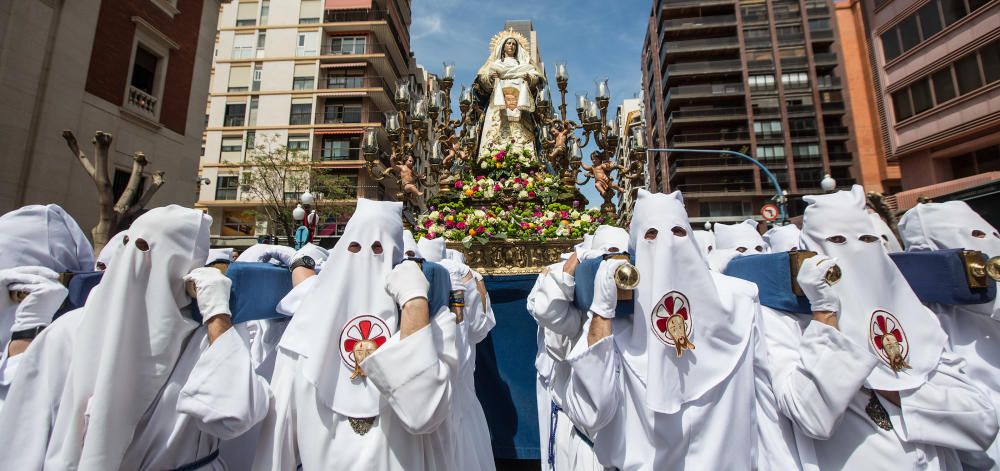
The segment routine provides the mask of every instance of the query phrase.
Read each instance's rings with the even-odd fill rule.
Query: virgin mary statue
[[[481,90],[490,96],[479,147],[479,156],[482,158],[511,144],[511,151],[517,152],[527,149],[537,158],[537,152],[535,145],[534,125],[531,114],[535,109],[534,91],[545,79],[538,66],[531,56],[527,46],[528,42],[524,36],[510,29],[496,34],[490,44],[490,55],[478,72],[476,80]]]

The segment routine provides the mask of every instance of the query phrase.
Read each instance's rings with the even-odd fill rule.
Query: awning
[[[887,197],[886,201],[895,212],[901,212],[909,209],[916,205],[920,197],[926,197],[931,199],[1000,180],[1000,171],[993,171],[939,183],[903,191]]]
[[[358,135],[364,133],[364,128],[339,128],[331,129],[317,128],[314,132],[314,134],[319,135]]]

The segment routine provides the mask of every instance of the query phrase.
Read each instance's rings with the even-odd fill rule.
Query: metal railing
[[[853,162],[853,155],[848,152],[828,152],[828,158],[831,163],[842,162],[850,163]]]
[[[295,113],[290,113],[289,118],[289,125],[307,125],[312,124],[311,122],[312,112],[297,112]]]
[[[711,108],[692,110],[678,110],[670,113],[670,119],[673,120],[699,118],[709,118],[723,116],[746,116],[746,109],[743,107],[722,107],[720,108]]]
[[[151,117],[155,117],[156,113],[156,108],[159,100],[154,96],[130,85],[128,91],[128,98],[127,102],[130,107],[139,111]]]
[[[378,76],[343,75],[329,74],[322,76],[322,83],[325,89],[343,89],[366,88],[381,88],[387,91],[392,90],[382,77]]]
[[[675,41],[667,41],[664,45],[663,49],[664,53],[687,52],[703,50],[708,50],[738,47],[739,45],[738,38],[734,37],[724,37],[720,38]]]
[[[736,59],[734,60],[706,61],[700,62],[684,62],[671,64],[666,67],[666,76],[676,75],[721,72],[734,71],[738,72],[743,68],[740,60]]]
[[[744,86],[740,83],[728,83],[726,84],[705,84],[670,87],[667,95],[664,100],[668,102],[672,99],[702,97],[725,96],[736,96],[744,94]]]
[[[726,25],[735,25],[736,21],[735,15],[718,15],[716,16],[707,16],[686,18],[666,20],[662,23],[664,29],[693,28]]]
[[[792,138],[810,138],[818,136],[816,128],[807,128],[805,129],[790,129],[789,133]]]
[[[237,127],[244,126],[245,122],[245,117],[242,115],[228,115],[224,116],[223,125],[225,127]]]
[[[841,88],[841,78],[837,77],[822,76],[817,78],[817,85],[819,89],[824,89]]]
[[[726,131],[711,133],[702,133],[680,134],[672,137],[670,141],[671,146],[696,143],[735,142],[748,142],[750,138],[749,132],[745,131]]]
[[[825,112],[828,111],[842,111],[846,110],[844,102],[838,102],[825,102],[821,103],[822,110]]]
[[[834,40],[834,32],[831,30],[817,30],[813,31],[810,31],[810,37],[812,41],[830,41]]]
[[[787,113],[815,113],[815,106],[812,104],[792,104],[786,105]]]
[[[803,68],[808,66],[808,59],[805,57],[786,57],[781,59],[781,65],[783,69],[788,68],[796,68],[803,67]]]
[[[778,35],[777,40],[779,45],[800,44],[804,42],[804,35],[800,33],[795,34],[790,34]]]
[[[680,184],[673,186],[683,193],[737,193],[756,192],[756,187],[753,181],[742,181],[740,182],[718,183],[694,184]]]
[[[387,10],[375,9],[352,9],[350,10],[325,10],[324,15],[324,22],[329,23],[364,21],[373,21],[388,20],[389,16]]]
[[[765,60],[747,60],[747,68],[750,70],[772,70],[774,67],[774,61],[769,59]]]
[[[848,128],[841,126],[829,126],[824,128],[825,130],[825,134],[828,139],[832,137],[837,138],[842,137],[846,137],[848,134]]]
[[[747,48],[767,48],[771,46],[771,41],[770,37],[752,37],[745,39],[745,44]]]
[[[827,65],[829,64],[836,65],[837,61],[836,53],[816,53],[813,57],[815,64],[820,65]]]
[[[328,39],[325,41],[321,48],[321,54],[325,56],[337,56],[341,55],[345,56],[365,54],[388,54],[387,49],[384,43],[375,42],[369,36],[364,43],[363,47],[359,48],[356,46],[347,50],[342,46],[335,48]]]

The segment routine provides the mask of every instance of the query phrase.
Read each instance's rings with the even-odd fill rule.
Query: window
[[[255,38],[254,34],[238,34],[234,36],[232,53],[231,58],[236,59],[242,59],[251,58],[253,55]]]
[[[311,124],[312,105],[311,98],[306,98],[304,99],[293,99],[290,110],[289,125],[306,125]]]
[[[912,100],[914,114],[920,113],[933,107],[933,103],[930,84],[928,78],[923,78],[909,86]]]
[[[130,85],[134,88],[151,95],[155,94],[154,90],[154,86],[157,73],[157,68],[160,58],[156,55],[145,48],[141,44],[136,48]]]
[[[931,2],[922,7],[917,13],[921,28],[922,37],[926,39],[934,35],[942,29],[941,19],[938,10],[938,6],[936,1],[931,1]]]
[[[227,103],[225,109],[224,122],[223,126],[243,126],[245,122],[246,108],[247,107],[245,103]]]
[[[987,83],[991,83],[1000,80],[1000,39],[982,48],[980,52],[982,63],[984,67],[984,73]]]
[[[295,153],[300,153],[300,156],[305,155],[308,153],[310,146],[310,135],[288,135],[287,150],[290,154]]]
[[[322,142],[322,148],[321,159],[325,161],[334,160],[360,160],[360,142],[361,138],[358,136],[349,137],[335,136],[324,136]]]
[[[969,3],[970,11],[974,11],[981,7],[990,1],[988,0],[969,0]]]
[[[921,40],[917,24],[917,20],[916,16],[912,15],[900,22],[897,27],[899,30],[900,36],[902,43],[902,50],[906,51],[917,45]]]
[[[256,57],[260,58],[264,57],[265,53],[266,37],[266,31],[261,31],[257,33],[256,53]]]
[[[324,112],[324,123],[358,123],[362,122],[362,106],[358,104],[339,104],[334,103],[325,105]]]
[[[300,3],[300,7],[299,24],[311,24],[320,23],[323,12],[323,3],[319,0],[302,0]]]
[[[367,37],[363,36],[345,36],[343,37],[334,37],[330,39],[330,49],[329,54],[336,55],[359,54],[364,54],[366,50]]]
[[[902,49],[899,41],[897,28],[892,28],[881,35],[881,40],[883,48],[883,53],[885,61],[888,62],[894,59],[902,54]]]
[[[296,64],[294,68],[293,77],[293,82],[292,86],[293,90],[310,90],[315,88],[315,84],[314,73],[315,65],[311,63],[309,64]]]
[[[809,85],[807,74],[803,72],[797,72],[791,73],[782,74],[782,82],[784,87],[789,88],[807,88]]]
[[[944,15],[944,21],[946,25],[950,25],[964,17],[967,13],[964,0],[939,0],[941,5],[942,11]]]
[[[316,45],[318,40],[318,32],[312,31],[314,32],[302,32],[298,33],[296,46],[296,56],[313,56],[317,55]]]
[[[792,150],[793,158],[797,161],[805,161],[816,160],[820,158],[820,153],[818,144],[812,143],[806,144],[792,144]]]
[[[747,216],[754,213],[749,201],[722,201],[720,202],[701,202],[699,205],[699,213],[701,217]]]
[[[246,137],[246,148],[248,152],[256,148],[255,141],[255,131],[248,131]]]
[[[262,64],[259,63],[254,65],[252,80],[252,83],[251,87],[253,91],[259,91],[261,87],[262,71]]]
[[[260,25],[267,25],[269,17],[269,0],[264,0],[261,2],[260,19]]]
[[[225,153],[228,152],[242,152],[242,144],[243,140],[242,136],[223,136],[221,148],[221,152]]]
[[[360,88],[364,87],[364,79],[363,75],[364,71],[350,71],[335,73],[327,76],[326,88],[330,89],[345,88]]]
[[[953,80],[951,67],[949,66],[936,72],[932,75],[932,79],[934,87],[934,92],[937,103],[942,103],[956,97],[955,85]]]
[[[766,120],[762,121],[754,121],[754,131],[758,137],[782,137],[782,128],[780,120]]]
[[[218,176],[217,181],[215,199],[218,200],[237,200],[237,193],[239,182],[239,176]]]
[[[748,77],[749,88],[753,91],[770,90],[775,90],[775,79],[773,74],[769,74],[767,75],[752,75]]]
[[[237,9],[236,27],[245,26],[252,26],[256,25],[256,21],[258,10],[258,3],[239,3]]]
[[[232,93],[245,92],[249,90],[251,75],[251,69],[248,65],[244,67],[230,67],[229,82],[227,92]]]
[[[892,94],[892,99],[895,116],[897,122],[905,120],[914,114],[911,106],[907,89],[904,89]]]
[[[776,163],[785,163],[785,153],[783,145],[762,145],[757,147],[757,156],[758,160]]]
[[[977,55],[973,53],[961,58],[955,62],[955,66],[956,76],[958,80],[959,95],[963,95],[972,91],[982,86],[983,84],[980,73]]]

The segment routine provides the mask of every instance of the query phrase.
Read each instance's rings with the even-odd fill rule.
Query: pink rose
[[[454,188],[459,189],[463,188],[463,182],[459,180],[460,181],[456,181],[454,185]]]
[[[452,221],[446,221],[445,223],[445,227],[450,229],[455,227],[455,223]]]
[[[460,230],[462,230],[466,228],[466,224],[463,222],[459,222],[456,224],[456,228]]]
[[[424,229],[429,228],[433,225],[433,222],[430,220],[426,220],[423,225]]]

